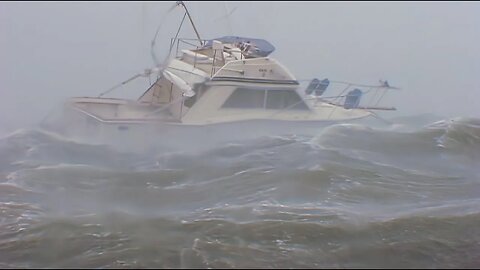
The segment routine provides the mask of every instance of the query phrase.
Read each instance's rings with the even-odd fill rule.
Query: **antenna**
[[[177,1],[177,5],[182,5],[186,12],[191,23],[194,30],[199,41],[201,46],[203,45],[202,39],[201,39],[199,34],[191,17],[189,12],[187,8],[183,2],[184,1]]]

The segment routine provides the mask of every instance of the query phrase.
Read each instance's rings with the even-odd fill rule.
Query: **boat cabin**
[[[273,46],[265,40],[227,36],[207,41],[203,45],[193,49],[177,49],[177,55],[163,72],[162,76],[139,98],[139,102],[163,106],[177,120],[183,122],[207,122],[218,121],[222,118],[226,121],[243,118],[250,119],[255,116],[261,118],[269,117],[273,113],[287,110],[302,114],[309,113],[310,109],[296,90],[299,84],[291,73],[277,61],[267,56],[275,50]],[[184,42],[180,38],[177,42]]]

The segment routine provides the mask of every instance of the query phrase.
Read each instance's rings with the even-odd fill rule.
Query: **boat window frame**
[[[220,109],[245,109],[273,111],[281,111],[285,110],[294,111],[309,111],[311,110],[305,101],[299,93],[295,89],[277,88],[272,87],[268,88],[260,87],[236,87],[232,92],[226,99],[220,107]],[[231,104],[227,105],[228,102],[233,103],[232,98],[238,92],[257,92],[257,91],[262,93],[262,98],[261,103],[259,99],[258,104],[262,104],[262,106],[240,106]],[[298,99],[294,103],[288,104],[281,108],[274,108],[268,107],[268,99],[269,93],[274,91],[283,91],[284,93],[288,93]],[[283,99],[287,99],[289,98],[283,95]]]

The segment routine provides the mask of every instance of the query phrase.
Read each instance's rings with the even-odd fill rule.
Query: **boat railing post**
[[[264,95],[263,109],[265,110],[266,109],[266,105],[268,96],[268,91],[270,90],[265,90]]]
[[[217,50],[213,49],[214,53],[213,58],[211,72],[211,77],[213,76],[215,69],[216,56]]]
[[[178,56],[178,52],[179,48],[180,39],[177,39],[176,44],[177,42],[176,47],[176,56]]]
[[[196,49],[195,51],[194,64],[194,66],[193,64],[194,68],[196,68],[197,57],[198,53]]]
[[[179,116],[179,120],[181,120],[183,116],[183,108],[184,104],[185,96],[184,97],[182,93],[181,104]]]

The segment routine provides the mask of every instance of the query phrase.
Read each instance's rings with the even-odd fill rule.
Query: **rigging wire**
[[[151,55],[154,63],[156,67],[159,67],[160,66],[160,62],[159,62],[154,50],[156,39],[160,30],[169,14],[179,5],[176,3],[170,7],[162,18],[157,28],[154,36],[151,42]]]

